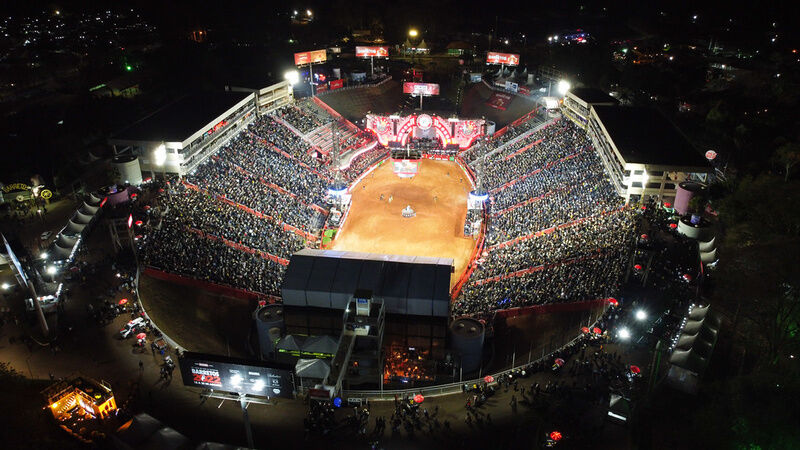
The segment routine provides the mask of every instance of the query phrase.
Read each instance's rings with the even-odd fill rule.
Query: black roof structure
[[[450,278],[453,271],[453,260],[449,258],[420,257],[309,249],[304,249],[292,255],[281,288],[284,305],[345,310],[348,302],[358,290],[371,290],[374,298],[383,298],[387,313],[395,314],[444,317],[449,316],[450,291]]]
[[[710,166],[705,158],[695,149],[678,129],[656,110],[650,108],[638,107],[602,106],[594,105],[594,110],[626,163],[703,168],[710,170]]]
[[[247,92],[219,91],[189,94],[172,103],[167,105],[115,135],[113,139],[120,140],[182,142],[251,94]]]
[[[618,104],[619,102],[608,94],[600,89],[583,87],[578,87],[568,90],[571,94],[579,98],[588,104],[609,103],[614,104]]]

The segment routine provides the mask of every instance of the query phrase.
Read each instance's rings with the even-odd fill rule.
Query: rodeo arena
[[[438,85],[377,75],[346,86],[340,79],[316,84],[310,70],[325,62],[323,51],[295,55],[301,76],[260,89],[227,88],[223,91],[188,95],[131,125],[111,138],[120,185],[94,195],[86,210],[117,214],[109,228],[120,252],[132,251],[137,264],[121,270],[134,319],[126,325],[144,350],[151,348],[167,358],[161,377],[171,379],[176,364],[185,389],[200,397],[206,415],[230,406],[249,447],[266,446],[268,439],[257,427],[258,414],[283,414],[299,445],[316,446],[333,439],[374,448],[417,448],[453,444],[497,449],[527,433],[529,446],[589,446],[593,438],[625,424],[634,405],[634,392],[654,383],[656,371],[677,383],[695,383],[710,355],[691,343],[708,335],[715,319],[692,296],[714,242],[698,221],[685,215],[690,198],[705,183],[711,167],[670,124],[650,112],[622,106],[603,92],[577,87],[545,100],[506,83],[480,81],[469,85],[460,114],[437,109]],[[644,329],[634,320],[650,308],[635,291],[655,279],[684,294]],[[145,429],[160,430],[162,445],[176,437],[163,431],[170,418],[142,414],[121,426],[115,439],[131,448],[143,448]],[[80,210],[53,245],[66,266],[71,264],[84,226]],[[520,409],[543,415],[547,423],[529,430],[516,423],[505,437],[482,432]],[[646,334],[670,342],[657,366],[630,346]],[[687,262],[653,249],[655,239],[698,243]],[[295,98],[295,86],[311,82],[312,95]]]

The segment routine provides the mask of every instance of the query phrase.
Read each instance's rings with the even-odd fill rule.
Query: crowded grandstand
[[[373,137],[344,120],[334,116],[314,102],[306,100],[290,104],[255,119],[220,148],[218,152],[157,195],[153,231],[140,241],[143,263],[162,270],[264,295],[279,296],[282,277],[291,254],[305,247],[319,247],[321,233],[333,205],[327,193],[331,183],[339,174],[348,184],[388,155],[387,149],[375,143]],[[548,303],[601,299],[614,295],[621,283],[634,234],[633,210],[616,194],[586,132],[565,119],[547,120],[534,112],[460,153],[459,158],[480,174],[482,186],[491,194],[483,214],[486,222],[484,246],[476,256],[469,280],[454,295],[451,316],[480,315],[500,309]],[[332,139],[340,139],[338,146],[344,158],[335,166],[331,158]]]

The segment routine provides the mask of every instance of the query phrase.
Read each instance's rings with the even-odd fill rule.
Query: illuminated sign
[[[427,96],[439,95],[440,91],[439,89],[439,85],[434,83],[421,83],[403,82],[403,94],[409,94]]]
[[[184,357],[178,360],[184,385],[194,387],[261,396],[294,398],[294,390],[293,371],[287,367],[280,367],[266,364],[259,361],[251,361],[214,355],[185,352]]]
[[[16,191],[30,190],[32,188],[22,183],[13,183],[8,185],[7,185],[2,188],[2,191],[7,193],[11,192]]]
[[[356,57],[388,57],[388,47],[378,47],[356,46]]]
[[[295,65],[300,65],[320,63],[325,62],[327,59],[326,50],[322,49],[323,50],[318,50],[303,52],[295,53],[294,55]]]
[[[336,80],[333,80],[329,82],[330,88],[332,90],[338,89],[343,87],[344,85],[344,80],[340,79]]]
[[[132,227],[133,220],[132,215],[133,214],[130,214],[127,221],[127,225],[129,229]]]
[[[366,128],[376,135],[379,143],[384,146],[388,146],[391,141],[404,146],[412,136],[415,129],[425,130],[433,128],[437,137],[443,145],[455,144],[462,149],[469,148],[484,132],[485,121],[481,119],[446,119],[439,116],[433,116],[425,114],[401,117],[397,116],[379,116],[369,114],[366,119]]]
[[[487,52],[487,64],[500,64],[514,66],[518,66],[520,58],[519,54],[510,54],[494,52]]]

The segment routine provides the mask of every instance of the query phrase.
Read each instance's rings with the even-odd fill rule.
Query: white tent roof
[[[298,377],[307,378],[325,379],[329,374],[331,369],[328,363],[320,359],[299,359],[296,364],[295,370]]]
[[[160,429],[150,437],[150,439],[141,447],[142,449],[165,450],[170,450],[182,447],[189,441],[185,436],[173,429],[168,427],[165,427]]]
[[[55,241],[58,246],[65,248],[73,248],[76,243],[78,238],[75,236],[70,236],[63,234],[59,234],[57,240]]]
[[[76,211],[71,220],[82,224],[89,224],[92,220],[93,216],[91,215],[82,214],[80,211]]]
[[[321,336],[311,336],[303,343],[302,348],[303,352],[330,354],[335,354],[338,349],[338,342],[331,337],[326,335]]]
[[[62,232],[62,233],[70,235],[78,235],[82,233],[86,225],[77,223],[71,220],[70,220]]]
[[[118,436],[120,440],[132,446],[137,446],[145,441],[164,425],[159,420],[145,413],[140,413],[133,417],[130,422],[125,424],[118,429]]]
[[[674,365],[698,374],[703,372],[707,364],[707,360],[699,355],[692,351],[679,350],[675,350],[670,357],[669,362]]]
[[[102,198],[97,196],[93,193],[91,193],[87,201],[91,204],[94,205],[99,205],[99,204],[102,200]]]
[[[86,202],[84,202],[82,208],[81,206],[81,211],[86,211],[87,213],[96,214],[99,209],[100,209],[99,206],[93,206],[89,204]]]
[[[71,254],[72,248],[67,248],[61,247],[55,244],[50,247],[52,256],[55,261],[60,261],[67,260]]]

